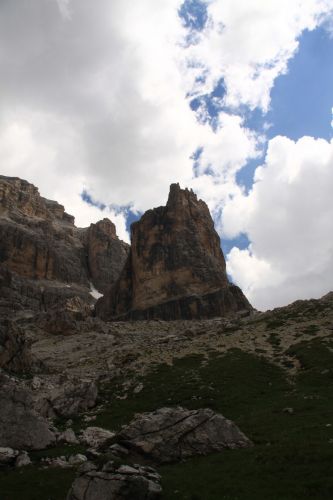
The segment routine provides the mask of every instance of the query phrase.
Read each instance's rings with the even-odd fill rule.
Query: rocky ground
[[[131,373],[144,374],[153,366],[164,363],[171,365],[174,359],[194,354],[201,354],[207,358],[212,350],[223,354],[233,348],[238,348],[248,353],[260,355],[269,361],[284,368],[291,374],[295,374],[300,367],[298,359],[289,352],[289,348],[294,344],[314,338],[320,338],[325,342],[331,342],[333,334],[333,293],[319,300],[299,301],[289,306],[264,313],[255,313],[250,316],[240,317],[185,321],[180,320],[167,322],[162,320],[104,323],[93,319],[90,325],[84,324],[84,330],[69,336],[55,336],[42,330],[31,327],[29,335],[32,342],[32,354],[52,372],[68,373],[72,375],[99,378]]]
[[[76,322],[74,330],[64,335],[52,333],[23,316],[14,324],[18,331],[25,331],[28,352],[17,342],[28,363],[32,362],[36,372],[22,377],[2,375],[2,394],[7,400],[0,413],[3,422],[8,422],[16,406],[8,407],[8,401],[22,401],[30,442],[7,425],[6,439],[2,436],[0,484],[0,500],[35,499],[75,499],[116,498],[192,498],[209,499],[226,498],[265,499],[265,489],[280,477],[279,488],[268,497],[278,500],[304,498],[312,491],[312,498],[331,498],[333,485],[327,475],[333,455],[333,410],[331,401],[333,329],[333,293],[319,300],[299,301],[287,307],[243,317],[194,321],[153,321],[104,323],[97,319]],[[195,449],[194,455],[181,455],[168,466],[168,443],[171,451],[183,449],[170,439],[178,434],[169,422],[184,420],[189,412],[207,411],[218,419],[229,418],[241,429],[245,442],[249,439],[253,444],[250,448],[217,453],[218,448],[207,449],[209,441],[216,441],[216,429],[195,434],[195,422],[189,433],[191,440],[185,449]],[[160,411],[176,415],[166,424],[161,423]],[[290,470],[300,475],[296,487],[290,487]],[[166,427],[173,430],[168,436],[155,432]],[[242,477],[242,486],[237,489],[236,472]],[[47,482],[55,485],[51,497],[46,486]],[[154,436],[153,442],[141,438],[148,433]],[[247,478],[249,473],[256,479],[255,484]],[[147,411],[157,416],[153,423]],[[280,465],[282,460],[287,464],[288,472]],[[180,435],[187,434],[186,428],[180,428]],[[192,475],[192,484],[183,478]],[[82,496],[84,491],[91,491],[87,497]],[[135,414],[139,414],[139,420],[133,421]],[[133,444],[129,444],[135,428]],[[308,466],[312,475],[306,477]],[[23,497],[24,485],[29,487]],[[124,427],[132,420],[131,428]],[[175,411],[183,412],[179,417]]]

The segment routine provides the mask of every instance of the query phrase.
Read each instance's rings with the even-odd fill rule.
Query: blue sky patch
[[[265,119],[273,124],[267,133],[269,139],[280,134],[296,140],[305,135],[324,138],[330,140],[333,136],[331,127],[333,98],[333,39],[324,28],[320,27],[313,31],[305,31],[299,41],[299,50],[295,56],[289,63],[288,73],[277,78],[271,93],[271,109]]]
[[[204,27],[207,21],[207,7],[205,2],[198,0],[185,0],[178,12],[178,13],[184,24],[184,26],[190,30],[201,31]]]

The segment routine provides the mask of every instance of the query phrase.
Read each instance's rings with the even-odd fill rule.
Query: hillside
[[[92,230],[80,230],[58,205],[46,201],[24,181],[1,178],[2,186],[20,185],[26,197],[2,194],[1,228],[0,301],[0,500],[101,500],[105,498],[209,500],[264,500],[330,499],[333,495],[333,400],[332,396],[333,336],[333,292],[319,299],[299,301],[284,307],[262,313],[243,307],[208,318],[163,320],[157,318],[149,320],[104,321],[94,314],[90,284],[112,296],[112,287],[101,285],[107,269],[94,276],[88,255],[100,255],[99,270],[108,263],[119,270],[113,286],[116,290],[122,278],[122,266],[104,250],[111,245],[88,244],[89,239],[100,242],[95,229],[100,228],[104,241],[113,242],[131,255],[112,230],[105,236],[112,223],[96,224]],[[83,259],[73,279],[61,274],[62,265],[48,264],[53,274],[45,274],[44,260],[28,258],[31,247],[37,248],[34,255],[47,255],[39,249],[48,249],[52,262],[68,262],[67,258]]]

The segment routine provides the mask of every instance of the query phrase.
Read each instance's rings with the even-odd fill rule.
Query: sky
[[[333,0],[250,0],[93,0],[1,0],[0,8],[0,174],[24,178],[37,185],[42,195],[61,202],[74,217],[81,228],[107,216],[115,222],[119,238],[129,241],[129,224],[149,208],[165,204],[171,182],[191,188],[208,204],[221,239],[230,279],[241,287],[253,305],[262,311],[300,299],[320,297],[333,288]]]

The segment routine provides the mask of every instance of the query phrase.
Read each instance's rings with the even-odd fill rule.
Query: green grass
[[[302,500],[306,498],[323,499],[333,499],[333,445],[329,441],[333,436],[333,407],[332,388],[327,367],[333,366],[333,355],[326,346],[314,341],[296,346],[290,354],[298,357],[304,367],[294,384],[287,380],[286,372],[262,358],[235,349],[224,356],[218,355],[211,356],[208,364],[202,364],[203,359],[197,356],[176,360],[173,367],[160,366],[142,380],[145,388],[137,395],[129,392],[127,400],[114,399],[106,410],[99,418],[99,422],[110,428],[116,428],[130,420],[134,413],[153,410],[166,405],[182,405],[189,408],[209,407],[235,421],[255,445],[252,449],[227,451],[220,454],[196,458],[183,463],[161,467],[165,500],[179,499],[202,500],[240,499],[245,500]],[[293,413],[284,412],[283,408],[293,408]],[[122,391],[120,384],[112,390]],[[332,423],[332,428],[326,425]]]
[[[71,469],[62,469],[56,468],[44,469],[40,469],[36,467],[30,466],[19,469],[0,471],[0,500],[65,500],[66,496],[75,476],[75,470]]]
[[[278,500],[333,499],[333,354],[330,349],[320,338],[296,344],[285,353],[297,357],[303,367],[295,380],[290,380],[286,371],[270,363],[262,357],[235,349],[224,355],[212,353],[208,361],[200,356],[191,356],[174,361],[174,366],[159,365],[146,376],[137,379],[131,390],[127,390],[127,399],[118,399],[124,395],[123,379],[102,388],[101,396],[105,399],[105,407],[93,424],[115,430],[130,420],[135,413],[154,410],[163,406],[181,405],[190,408],[209,407],[234,421],[256,445],[250,449],[230,450],[205,457],[197,457],[182,463],[161,467],[164,500]],[[0,500],[23,500],[17,492],[24,492],[25,500],[63,500],[75,472],[66,470],[52,470],[41,471],[36,468],[29,468],[21,471],[4,472],[0,481]],[[136,395],[132,389],[141,381],[144,389]],[[282,411],[286,408],[292,408],[293,412]]]

